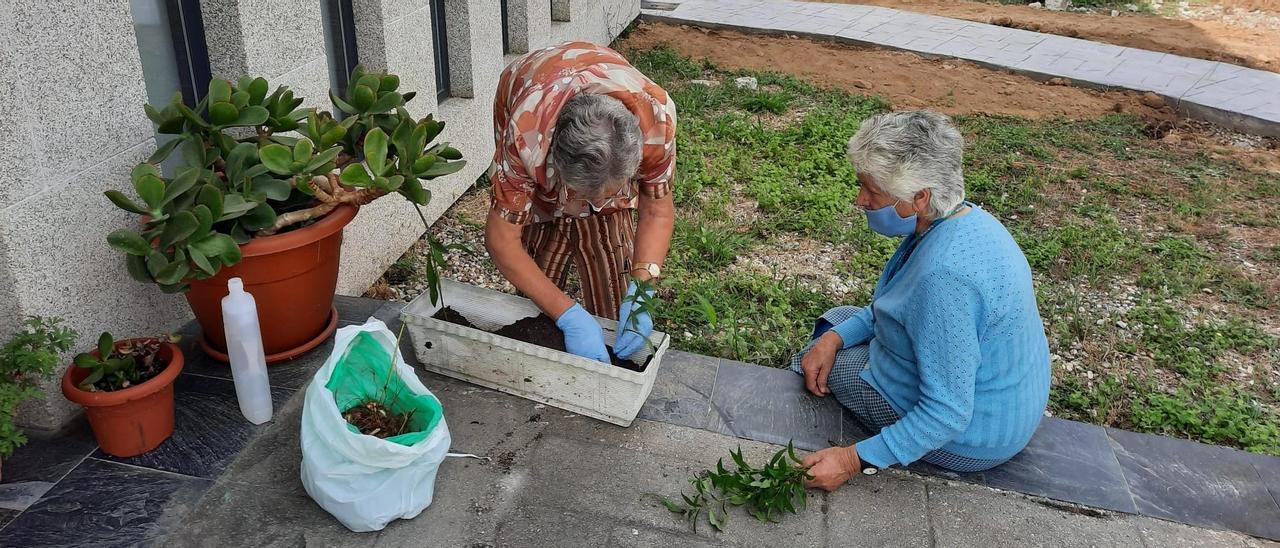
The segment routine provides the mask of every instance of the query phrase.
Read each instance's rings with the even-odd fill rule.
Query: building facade
[[[128,278],[121,256],[105,244],[106,233],[137,220],[102,197],[103,190],[120,189],[131,195],[128,172],[157,148],[157,136],[142,104],[165,104],[176,90],[192,101],[206,89],[209,78],[264,77],[274,85],[287,85],[312,106],[329,110],[328,89],[345,85],[346,74],[358,63],[401,75],[401,89],[419,92],[409,106],[415,117],[431,113],[448,123],[442,138],[453,143],[470,162],[463,172],[430,182],[434,200],[426,210],[433,221],[487,169],[492,153],[492,98],[501,69],[517,54],[567,40],[611,41],[639,14],[640,0],[6,0],[0,3],[0,312],[0,336],[7,337],[26,315],[59,316],[81,333],[84,348],[103,330],[125,337],[158,334],[187,322],[191,314],[184,300]],[[338,293],[359,295],[424,232],[419,218],[407,201],[388,198],[365,207],[345,232]],[[63,400],[54,378],[47,383],[47,397],[20,409],[20,423],[39,428],[56,428],[74,417],[78,409]]]

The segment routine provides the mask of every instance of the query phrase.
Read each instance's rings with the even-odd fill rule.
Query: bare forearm
[[[667,256],[674,227],[674,205],[672,196],[669,194],[663,198],[655,199],[641,197],[638,209],[638,221],[634,252],[632,258],[632,263],[655,263],[661,265]]]
[[[548,278],[524,249],[521,240],[521,227],[510,223],[501,217],[491,212],[486,224],[485,245],[495,264],[503,275],[522,293],[535,303],[541,310],[553,319],[558,319],[561,314],[573,305],[573,301]]]

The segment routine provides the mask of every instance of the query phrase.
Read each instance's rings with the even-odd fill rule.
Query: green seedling
[[[89,370],[89,374],[78,385],[83,391],[110,391],[123,389],[142,383],[159,373],[167,364],[159,363],[159,353],[162,343],[160,339],[146,339],[117,345],[109,333],[105,332],[100,335],[97,346],[97,354],[89,353],[82,353],[74,357],[73,363],[77,367]]]
[[[747,463],[740,447],[729,455],[738,469],[731,471],[726,469],[722,458],[718,461],[715,470],[705,470],[690,478],[693,494],[681,493],[680,501],[659,496],[661,502],[667,509],[684,517],[695,532],[702,517],[717,531],[722,531],[728,519],[728,509],[732,506],[741,506],[758,521],[776,523],[785,511],[794,514],[808,505],[803,482],[811,477],[795,453],[793,444],[789,442],[786,448],[779,450],[763,467],[755,468]]]

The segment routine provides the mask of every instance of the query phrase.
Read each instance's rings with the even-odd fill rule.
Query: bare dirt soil
[[[625,48],[644,49],[663,43],[692,58],[707,58],[726,69],[780,70],[819,84],[868,95],[878,95],[890,100],[894,109],[933,109],[950,115],[971,114],[1015,115],[1035,119],[1062,117],[1077,119],[1093,118],[1112,112],[1128,112],[1154,122],[1174,120],[1176,114],[1157,97],[1131,92],[1101,91],[1043,82],[1009,72],[992,70],[966,61],[928,59],[909,53],[864,48],[799,38],[754,35],[676,25],[642,23],[621,43]]]
[[[1111,16],[1109,9],[1092,12],[1059,12],[1019,5],[990,4],[968,0],[818,0],[826,2],[871,5],[1018,28],[1191,57],[1225,62],[1280,73],[1280,2],[1273,0],[1246,0],[1218,2],[1218,6],[1195,6],[1172,17],[1149,13],[1133,13],[1121,8],[1117,16]]]

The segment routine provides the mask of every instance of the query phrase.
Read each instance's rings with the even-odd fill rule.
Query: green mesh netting
[[[336,365],[326,388],[333,392],[338,409],[343,412],[371,400],[377,400],[388,406],[393,413],[412,413],[407,428],[410,432],[386,438],[387,441],[406,446],[411,446],[426,438],[438,424],[442,415],[442,407],[436,398],[430,395],[413,393],[398,375],[390,375],[392,359],[381,343],[369,332],[360,332],[349,345],[345,353]],[[348,423],[346,428],[355,433],[360,433],[356,427]]]

